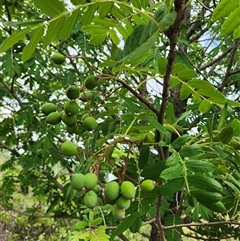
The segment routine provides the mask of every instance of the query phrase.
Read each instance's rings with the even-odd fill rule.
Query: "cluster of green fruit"
[[[73,197],[77,200],[79,201],[83,200],[84,205],[85,205],[89,208],[94,208],[97,204],[99,199],[98,196],[98,192],[99,194],[101,188],[98,184],[98,177],[96,174],[92,173],[83,174],[81,173],[74,173],[76,174],[71,174],[70,179],[70,184],[74,191]]]
[[[91,90],[95,88],[98,84],[98,79],[93,75],[89,75],[85,80],[83,89],[76,86],[71,86],[67,89],[66,94],[68,101],[61,107],[61,111],[58,111],[58,107],[53,103],[48,102],[43,104],[41,107],[41,112],[46,115],[46,123],[56,125],[62,121],[65,125],[67,132],[71,134],[75,133],[77,134],[83,130],[91,131],[97,128],[98,124],[96,120],[93,116],[89,116],[88,114],[85,114],[79,118],[79,113],[80,107],[77,101],[80,100],[86,102],[92,99],[93,95]],[[71,142],[67,142],[62,145],[62,152],[67,156],[71,156],[77,154],[77,148],[75,144]]]
[[[112,215],[117,219],[124,219],[125,215],[125,211],[130,207],[132,199],[133,201],[136,193],[136,189],[133,183],[129,181],[123,181],[119,186],[119,183],[115,181],[111,181],[105,185],[104,192],[104,196],[107,202],[113,204],[112,211]]]
[[[112,214],[116,219],[121,220],[125,218],[125,212],[130,206],[135,197],[136,191],[136,187],[132,182],[128,181],[124,181],[120,184],[116,181],[111,181],[105,185],[104,189],[102,194],[99,184],[98,186],[98,178],[96,174],[92,173],[88,173],[84,175],[80,173],[76,173],[71,175],[70,184],[74,191],[73,197],[77,200],[83,202],[83,204],[89,208],[93,208],[98,205],[99,202],[103,202],[107,203],[112,204]],[[151,180],[148,179],[143,181],[140,185],[141,189],[148,191],[154,190],[155,183]]]

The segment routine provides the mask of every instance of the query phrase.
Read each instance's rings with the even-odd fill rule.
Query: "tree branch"
[[[219,88],[221,92],[222,92],[227,82],[228,78],[230,74],[231,69],[235,58],[239,42],[239,40],[235,40],[233,44],[232,51],[231,50],[230,60],[229,60],[225,75],[221,84],[220,88]]]
[[[225,224],[225,225],[229,224],[230,225],[240,225],[240,222],[232,221],[219,221],[215,222],[201,223],[193,223],[181,224],[177,224],[169,226],[166,226],[162,228],[165,230],[180,228],[184,227],[203,226],[208,226],[221,225]]]
[[[1,141],[0,142],[0,148],[2,148],[8,150],[8,151],[13,152],[14,150],[12,148]]]
[[[120,79],[116,78],[115,78],[118,83],[119,83],[125,88],[129,90],[137,99],[143,103],[151,110],[156,114],[158,113],[158,111],[145,97],[140,94],[129,85],[127,83]],[[103,74],[98,76],[101,78],[106,78],[104,77],[112,79],[114,78],[112,75],[105,75]]]
[[[228,50],[218,57],[212,61],[204,65],[199,67],[199,70],[203,70],[209,67],[223,59],[230,51],[231,53],[232,48],[231,46]]]

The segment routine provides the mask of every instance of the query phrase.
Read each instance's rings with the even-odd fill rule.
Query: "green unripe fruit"
[[[82,117],[81,119],[83,122],[85,118],[90,116],[87,114],[89,113],[85,113]]]
[[[56,52],[52,55],[51,59],[55,64],[59,64],[59,65],[64,63],[65,61],[65,56],[60,53]]]
[[[83,185],[86,189],[90,189],[94,188],[97,184],[98,180],[98,176],[94,173],[89,173],[85,174],[85,176]]]
[[[127,199],[133,199],[135,197],[136,189],[135,191],[135,186],[129,181],[126,181],[122,182],[122,183],[120,187],[120,191],[123,197]]]
[[[68,141],[64,142],[61,146],[61,150],[64,155],[70,157],[77,154],[78,152],[78,148],[76,144],[70,141]]]
[[[98,84],[98,80],[97,79],[94,75],[92,75],[88,76],[85,80],[85,87],[90,90],[94,89]]]
[[[64,110],[67,115],[70,116],[77,114],[79,110],[79,106],[76,101],[72,100],[70,100],[66,102],[64,106]]]
[[[81,101],[82,100],[84,102],[86,102],[92,99],[93,96],[92,91],[87,90],[83,92],[82,92],[79,97]]]
[[[83,183],[85,176],[83,174],[79,173],[76,173],[72,174],[72,175],[70,179],[70,184],[73,189],[78,190],[82,190],[83,184]]]
[[[141,189],[145,190],[146,191],[150,191],[154,189],[155,183],[153,180],[147,179],[143,181],[140,185]]]
[[[46,115],[47,115],[53,112],[56,112],[57,108],[57,106],[55,104],[51,103],[46,103],[42,105],[40,109],[41,109],[41,113],[42,112]]]
[[[67,97],[72,100],[77,99],[79,96],[80,92],[78,87],[74,86],[70,86],[67,90],[66,93]]]
[[[66,129],[69,134],[72,134],[76,132],[78,127],[79,126],[76,125],[72,126],[66,126]]]
[[[121,220],[125,218],[125,210],[118,208],[119,207],[115,204],[113,205],[112,214],[116,219]]]
[[[101,188],[97,183],[97,186],[96,184],[92,190],[96,193],[98,194],[99,192],[100,194]]]
[[[61,118],[64,123],[68,126],[72,126],[76,125],[77,121],[77,116],[75,115],[69,116],[64,112],[62,112]]]
[[[119,196],[119,197],[116,202],[116,206],[117,205],[119,209],[123,209],[125,210],[129,208],[131,204],[131,200],[129,199],[124,198],[123,196]]]
[[[46,123],[54,125],[58,124],[61,120],[61,114],[58,112],[51,112],[46,118]]]
[[[82,190],[75,190],[73,196],[75,199],[80,200],[81,200],[86,193],[86,191]]]
[[[86,117],[83,121],[83,122],[82,124],[85,129],[90,131],[96,128],[98,125],[97,120],[96,122],[95,118],[91,117]]]
[[[105,186],[104,191],[104,195],[107,200],[112,201],[117,199],[119,195],[120,191],[120,189],[119,185],[116,181],[112,181],[108,183]]]
[[[91,190],[85,194],[84,197],[84,203],[88,208],[92,208],[96,206],[98,202],[98,195],[93,191]]]

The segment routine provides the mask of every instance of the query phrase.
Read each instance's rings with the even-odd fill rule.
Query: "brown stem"
[[[222,60],[232,49],[232,48],[231,46],[228,50],[218,57],[212,61],[204,65],[199,67],[199,70],[203,70]]]
[[[236,54],[238,48],[239,40],[235,40],[233,44],[232,51],[230,56],[230,60],[229,60],[225,75],[222,82],[220,87],[220,91],[222,92],[227,82],[228,78],[230,74],[231,69],[235,58]]]
[[[218,221],[216,222],[199,223],[195,223],[179,224],[175,224],[170,226],[166,226],[162,228],[165,230],[180,228],[185,227],[189,227],[198,226],[196,227],[203,226],[211,226],[227,224],[232,225],[239,225],[240,227],[240,222],[234,221]]]

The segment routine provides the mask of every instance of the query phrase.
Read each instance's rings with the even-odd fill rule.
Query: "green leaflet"
[[[224,144],[228,144],[231,140],[234,134],[234,131],[233,131],[232,127],[226,127],[222,129],[218,136],[220,141]]]
[[[222,35],[227,35],[231,33],[236,29],[239,27],[240,23],[240,17],[239,12],[240,12],[239,8],[236,8],[227,18],[224,22],[221,27],[221,31]]]
[[[161,30],[162,31],[168,29],[175,21],[177,14],[174,10],[173,12],[171,12],[167,14],[159,21],[159,25],[158,26]]]
[[[209,112],[212,106],[211,102],[206,99],[203,99],[199,105],[199,110],[201,113],[205,113]]]
[[[170,195],[177,192],[181,190],[184,185],[184,179],[181,177],[177,178],[176,178],[169,181],[163,185],[161,186],[157,189],[158,195],[164,196],[166,195]]]
[[[224,124],[226,120],[227,111],[227,107],[228,107],[227,103],[226,103],[223,108],[221,112],[217,128],[217,130],[220,130]]]
[[[226,212],[226,208],[225,207],[221,201],[216,202],[204,201],[198,201],[202,204],[211,210],[217,212],[222,213]]]
[[[158,61],[158,70],[161,75],[164,75],[166,71],[167,64],[168,62],[166,58],[159,58]]]
[[[110,14],[112,7],[113,9],[114,2],[110,1],[108,2],[100,2],[99,5],[98,13],[99,11],[99,16],[102,20],[104,18],[108,15],[109,12]]]
[[[104,120],[102,124],[102,133],[105,137],[107,135],[109,127],[109,119],[108,118]]]
[[[187,134],[183,134],[185,135],[182,135],[174,140],[172,143],[172,147],[175,149],[178,149],[185,145],[187,142],[191,140],[191,137]]]
[[[133,51],[138,47],[139,47],[139,41],[143,32],[145,29],[145,25],[141,24],[143,25],[138,25],[133,31],[132,33],[127,39],[124,46],[124,56],[125,56],[132,52]]]
[[[95,4],[89,5],[88,9],[85,13],[83,18],[82,23],[84,26],[89,24],[91,21],[94,15],[94,14],[96,11],[98,7],[98,3],[93,3]]]
[[[211,192],[217,192],[221,193],[223,189],[223,188],[219,182],[212,178],[202,174],[195,174],[191,175],[188,175],[187,177],[188,185],[190,189],[204,189]]]
[[[184,169],[182,164],[180,163],[179,162],[176,166],[172,166],[164,170],[160,175],[160,177],[166,180],[169,179],[174,179],[174,178],[182,176],[184,173]]]
[[[217,192],[212,192],[202,189],[198,188],[200,189],[195,188],[197,189],[190,189],[190,195],[191,195],[196,198],[199,202],[218,202],[222,200],[223,198],[221,194]]]
[[[190,160],[186,161],[186,166],[188,170],[193,172],[196,173],[204,173],[213,172],[216,168],[217,167],[213,164],[204,160]]]
[[[167,123],[172,125],[176,123],[176,120],[174,108],[173,104],[170,102],[169,101],[166,111],[165,115],[166,113],[166,121]]]
[[[72,4],[76,5],[85,4],[86,2],[86,0],[71,0]]]
[[[25,61],[29,59],[32,55],[35,50],[36,46],[43,36],[44,32],[44,25],[40,25],[39,27],[33,30],[30,41],[24,48],[22,54],[22,60]]]
[[[57,35],[60,31],[65,21],[65,15],[62,16],[57,18],[56,18],[49,22],[47,29],[46,35],[44,37],[43,44],[43,48],[45,48],[52,42],[53,42]]]
[[[216,21],[223,18],[227,16],[234,10],[239,7],[238,4],[238,0],[221,0],[220,2],[214,10],[213,14],[212,15],[212,20],[215,21]]]
[[[227,127],[231,127],[233,130],[233,135],[236,136],[240,135],[240,121],[237,119],[233,119],[227,126]]]
[[[137,216],[137,217],[135,221],[130,227],[130,231],[133,233],[137,233],[142,226],[142,220],[140,216]]]
[[[154,162],[150,164],[147,164],[147,165],[143,170],[141,174],[141,176],[145,178],[145,179],[149,178],[150,179],[158,178],[161,172],[165,169],[166,169],[166,162],[164,161],[160,161],[158,162]]]
[[[150,150],[149,146],[144,146],[146,147],[141,148],[140,153],[138,164],[140,169],[143,169],[147,164],[149,159],[150,151]]]
[[[82,27],[82,31],[86,32],[87,33],[91,34],[90,40],[91,44],[95,45],[99,45],[103,43],[103,42],[106,38],[109,30],[108,27],[101,25],[87,25]]]
[[[192,158],[197,156],[202,153],[202,148],[200,146],[196,145],[193,145],[189,146],[183,146],[180,150],[179,152],[182,157],[187,157]]]
[[[62,1],[58,0],[50,0],[52,1],[46,0],[33,0],[35,6],[39,8],[43,12],[47,15],[50,16],[55,16],[60,14],[64,12],[65,8],[64,3]]]
[[[138,216],[138,213],[136,212],[134,213],[129,216],[125,218],[125,220],[120,223],[114,231],[113,234],[113,236],[118,236],[130,227],[136,220]]]
[[[60,35],[65,39],[69,37],[76,22],[79,16],[79,10],[77,9],[76,8],[66,20],[64,23],[63,27],[61,28]]]
[[[184,100],[188,98],[192,93],[192,89],[191,88],[190,89],[188,85],[183,83],[180,90],[180,96],[181,100]]]
[[[27,28],[19,31],[14,32],[11,36],[4,41],[0,48],[0,52],[4,52],[6,51],[19,41],[24,39],[26,34],[31,31],[31,28]]]

